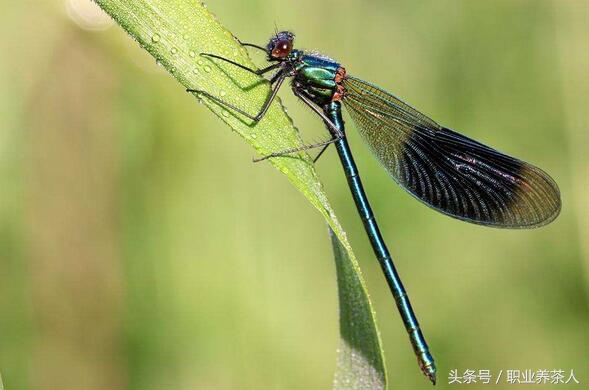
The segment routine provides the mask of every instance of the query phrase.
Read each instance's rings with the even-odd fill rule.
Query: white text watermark
[[[492,373],[491,370],[472,370],[468,369],[461,373],[456,369],[450,371],[448,378],[448,384],[472,384],[476,383],[487,384],[496,384],[500,383],[517,384],[565,384],[574,383],[579,384],[579,381],[575,378],[574,371],[566,372],[560,369],[550,370],[501,370],[497,373]]]

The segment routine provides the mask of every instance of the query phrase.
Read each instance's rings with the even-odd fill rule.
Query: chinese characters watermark
[[[492,383],[497,384],[502,381],[509,384],[559,384],[580,383],[576,378],[572,369],[568,374],[563,370],[559,369],[551,370],[539,370],[535,371],[531,370],[500,370],[497,375],[493,375],[490,370],[478,370],[478,371],[467,369],[461,375],[456,368],[450,371],[448,379],[448,384],[471,384],[475,383],[488,384]]]

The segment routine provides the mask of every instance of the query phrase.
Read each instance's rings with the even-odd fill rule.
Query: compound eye
[[[284,39],[277,41],[272,51],[272,57],[277,58],[285,58],[288,56],[292,49],[292,41]]]

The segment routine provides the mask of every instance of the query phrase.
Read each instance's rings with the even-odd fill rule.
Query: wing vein
[[[541,226],[553,220],[560,212],[560,194],[557,186],[550,176],[537,167],[502,153],[485,145],[442,126],[396,97],[374,85],[352,77],[344,79],[345,94],[343,102],[370,148],[395,181],[416,198],[440,212],[465,221],[494,227],[527,228]]]

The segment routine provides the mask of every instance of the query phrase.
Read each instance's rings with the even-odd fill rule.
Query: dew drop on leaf
[[[152,35],[151,40],[153,43],[157,43],[159,42],[161,38],[159,34],[156,33]]]

